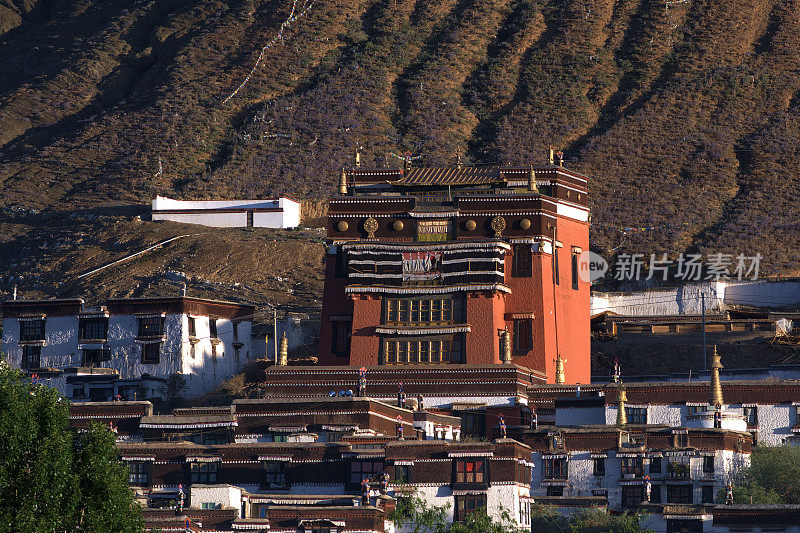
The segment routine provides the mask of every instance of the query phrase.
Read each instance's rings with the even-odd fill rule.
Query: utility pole
[[[702,343],[703,363],[703,367],[704,371],[707,370],[707,365],[706,342],[706,332],[705,309],[705,297],[704,293],[701,293],[702,320]]]

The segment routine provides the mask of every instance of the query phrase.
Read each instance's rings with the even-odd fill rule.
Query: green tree
[[[22,533],[55,532],[95,533],[106,532],[131,533],[143,530],[140,511],[127,485],[126,469],[120,461],[112,433],[106,428],[97,425],[79,433],[70,427],[68,421],[68,403],[53,388],[33,383],[24,374],[0,363],[0,485],[0,530]]]
[[[751,456],[751,464],[734,482],[734,503],[747,503],[772,504],[780,503],[791,504],[800,504],[800,447],[789,445],[782,446],[762,446],[754,447]],[[724,491],[719,494],[721,502],[725,500]]]
[[[506,509],[501,509],[500,516],[496,519],[481,511],[471,513],[460,523],[448,523],[448,514],[449,504],[443,506],[429,505],[418,493],[398,498],[396,509],[388,516],[395,526],[408,528],[412,533],[520,533],[525,530],[515,523]],[[570,517],[560,515],[554,507],[549,506],[535,505],[532,509],[532,531],[545,533],[653,533],[650,529],[643,528],[638,515],[629,514],[614,516],[605,511],[597,509],[587,510]]]

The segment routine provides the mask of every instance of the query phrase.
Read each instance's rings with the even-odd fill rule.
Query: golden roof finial
[[[531,163],[529,171],[528,184],[528,188],[530,192],[538,192],[538,187],[536,181],[536,173]]]
[[[354,154],[354,163],[356,168],[360,167],[361,165],[361,156],[360,152],[361,146],[357,144],[356,145],[356,146]]]
[[[280,343],[280,355],[279,364],[284,366],[288,365],[288,340],[284,331]]]
[[[627,417],[625,403],[626,405],[627,399],[626,390],[621,380],[618,384],[618,389],[617,406],[618,410],[617,415],[616,425],[621,427],[627,425]]]
[[[723,397],[719,371],[723,366],[721,363],[721,358],[717,352],[717,347],[715,344],[712,357],[711,370],[710,393],[711,393],[710,404],[718,409],[721,409],[723,402]]]
[[[347,193],[347,175],[346,171],[343,167],[342,169],[339,184],[339,194],[344,195],[348,194]]]
[[[456,155],[456,167],[459,169],[463,168],[462,167],[462,157],[460,152],[457,152]]]
[[[554,165],[554,150],[552,146],[553,145],[549,146],[549,163],[550,165]]]
[[[561,384],[565,383],[565,375],[564,364],[566,363],[566,359],[563,359],[559,353],[554,361],[556,365],[555,374],[555,381],[557,384]]]

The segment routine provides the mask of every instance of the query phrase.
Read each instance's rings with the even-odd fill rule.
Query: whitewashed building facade
[[[169,376],[182,375],[187,387],[178,393],[191,397],[200,396],[215,389],[222,381],[240,372],[244,364],[253,357],[251,335],[253,307],[235,303],[184,297],[168,298],[138,298],[109,300],[104,306],[93,309],[85,308],[82,299],[34,301],[16,300],[3,302],[3,334],[1,350],[5,359],[13,365],[33,373],[71,399],[102,401],[118,397],[134,400],[163,397]]]

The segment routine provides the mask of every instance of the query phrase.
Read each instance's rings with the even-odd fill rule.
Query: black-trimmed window
[[[82,352],[82,366],[87,367],[98,367],[105,361],[110,361],[111,358],[110,349],[106,347],[107,348],[83,349]]]
[[[743,415],[748,427],[754,427],[758,425],[757,406],[747,406],[743,408]]]
[[[600,477],[605,477],[605,458],[600,457],[593,459],[593,476]]]
[[[512,277],[532,277],[532,253],[530,244],[517,244],[512,246]]]
[[[384,362],[388,365],[421,364],[438,364],[459,363],[463,362],[463,344],[461,335],[457,334],[452,336],[408,338],[384,338],[383,346],[384,352]]]
[[[285,461],[262,461],[262,468],[264,472],[264,485],[267,487],[284,487],[287,483],[287,469]]]
[[[91,318],[81,318],[79,321],[79,338],[82,340],[106,340],[108,335],[108,317],[93,317]]]
[[[702,470],[704,474],[715,474],[715,456],[703,456],[703,463]]]
[[[191,483],[208,484],[213,484],[217,482],[217,478],[218,466],[217,462],[193,462],[190,467],[191,477]]]
[[[514,355],[525,355],[533,349],[533,323],[532,319],[517,319],[513,321],[513,339]]]
[[[567,479],[568,475],[568,463],[567,458],[561,457],[545,457],[543,460],[543,475],[544,479],[552,480],[553,479]]]
[[[622,488],[622,508],[634,508],[639,506],[644,500],[644,487],[641,485],[624,485]]]
[[[621,460],[621,475],[626,476],[643,477],[644,474],[643,457],[623,457]]]
[[[141,364],[159,364],[160,360],[161,342],[157,342],[155,343],[150,343],[142,344],[141,347],[142,352],[141,355]]]
[[[651,484],[651,488],[650,501],[652,503],[661,503],[662,499],[661,484]]]
[[[647,424],[647,407],[629,407],[625,407],[627,422],[630,424]]]
[[[667,484],[667,503],[691,504],[693,500],[693,488],[691,484]]]
[[[159,337],[164,335],[164,317],[157,316],[155,317],[143,317],[139,318],[138,333],[138,337]]]
[[[562,497],[564,494],[564,487],[561,485],[548,485],[546,488],[546,496],[551,497]]]
[[[196,318],[192,317],[188,317],[188,335],[191,337],[196,337]]]
[[[486,471],[485,473],[486,464],[486,460],[457,460],[455,463],[455,483],[481,484],[486,483]]]
[[[218,338],[218,328],[217,319],[213,318],[209,318],[209,335],[211,339],[215,339]]]
[[[463,412],[460,414],[461,422],[461,435],[480,438],[485,437],[486,416],[484,411],[474,411],[470,412]]]
[[[40,368],[41,360],[41,346],[37,345],[24,345],[21,364],[22,369],[36,369]]]
[[[348,277],[349,265],[348,252],[344,250],[342,246],[338,246],[335,257],[334,272],[334,276],[338,278],[344,278]]]
[[[37,319],[33,320],[23,320],[19,322],[20,326],[20,341],[41,341],[45,340],[45,319]]]
[[[350,483],[353,485],[359,485],[363,479],[370,479],[383,473],[384,469],[384,466],[383,462],[377,461],[351,461],[350,476]]]
[[[560,282],[559,261],[558,246],[553,245],[553,283],[559,286]]]
[[[486,507],[486,494],[469,494],[465,495],[456,496],[456,510],[454,520],[458,522],[464,521],[469,514],[478,511],[485,511]]]
[[[649,473],[654,474],[662,474],[662,459],[659,457],[654,457],[649,460]]]
[[[129,484],[134,485],[147,485],[149,481],[149,467],[148,462],[142,461],[128,461],[129,475]]]
[[[411,483],[411,477],[410,479],[411,471],[409,465],[394,465],[394,478],[395,482],[400,483]]]
[[[579,290],[579,256],[578,252],[571,252],[571,272],[572,290]]]
[[[351,322],[347,321],[331,321],[331,328],[332,333],[331,340],[331,350],[334,355],[341,356],[345,356],[349,355],[351,343]]]
[[[714,485],[701,485],[701,504],[714,504]]]

